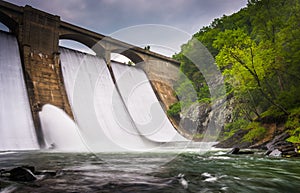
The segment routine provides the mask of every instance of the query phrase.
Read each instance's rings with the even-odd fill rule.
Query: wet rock
[[[281,157],[282,153],[282,152],[277,149],[274,150],[269,153],[269,156],[277,157]]]
[[[267,150],[265,154],[266,155],[274,157],[294,157],[298,156],[298,154],[295,149],[295,148],[285,151],[286,150],[281,149],[281,147],[278,147],[278,148]]]
[[[240,149],[236,147],[231,150],[232,151],[227,152],[227,154],[238,154],[238,153]]]
[[[278,135],[270,142],[266,144],[267,149],[272,151],[272,150],[276,149],[276,146],[282,145],[287,143],[289,143],[285,141],[286,139],[290,137],[291,136],[287,133],[281,133],[283,134]]]
[[[10,174],[9,179],[15,181],[22,181],[24,182],[33,181],[37,179],[35,175],[34,174],[31,169],[32,169],[32,166],[31,168],[23,167],[16,167],[9,171]],[[34,167],[33,166],[33,171],[34,171]]]
[[[53,176],[56,176],[57,175],[57,171],[48,170],[44,170],[42,171],[36,171],[35,174],[36,175]]]
[[[188,182],[184,177],[185,175],[180,173],[177,177],[177,178],[179,182],[183,187],[184,189],[188,189]]]
[[[266,155],[277,157],[295,157],[299,156],[299,154],[294,144],[290,142],[287,142],[286,140],[290,135],[287,133],[282,133],[274,138],[272,141],[267,144],[266,145],[266,146],[268,149],[265,154]]]
[[[252,151],[240,151],[240,148],[236,147],[235,146],[232,150],[227,153],[228,154],[254,154],[254,152]]]
[[[27,182],[34,181],[38,179],[42,179],[48,177],[52,177],[57,175],[57,172],[55,171],[48,170],[40,171],[36,171],[34,166],[19,166],[21,167],[16,167],[12,169],[8,170],[2,169],[0,171],[0,176],[1,178],[8,179],[12,181],[18,181]]]

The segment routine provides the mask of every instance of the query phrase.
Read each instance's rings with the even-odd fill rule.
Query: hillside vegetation
[[[226,95],[234,100],[234,109],[231,123],[227,123],[223,129],[220,139],[225,139],[233,135],[240,130],[249,130],[248,134],[244,136],[242,140],[249,141],[261,138],[268,133],[268,127],[264,127],[265,123],[283,125],[283,130],[291,135],[287,140],[296,143],[300,143],[300,27],[300,0],[249,0],[247,6],[238,12],[231,15],[215,19],[209,26],[204,27],[192,36],[200,41],[209,51],[214,58],[217,65],[223,75],[226,88]],[[176,92],[178,96],[184,95],[189,98],[188,102],[180,102],[172,106],[168,112],[170,116],[178,117],[183,106],[188,106],[196,101],[203,103],[208,103],[212,100],[210,94],[208,86],[203,75],[191,61],[185,56],[186,51],[193,49],[192,40],[183,45],[181,52],[173,56],[176,59],[181,62],[181,70],[188,79],[179,82],[176,86]],[[197,95],[189,96],[189,90],[188,84],[192,84]]]

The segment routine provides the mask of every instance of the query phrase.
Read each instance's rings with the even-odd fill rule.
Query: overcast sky
[[[153,45],[158,43],[156,42],[170,37],[175,47],[170,50],[177,52],[180,45],[184,43],[196,32],[202,27],[210,24],[215,19],[225,14],[226,16],[238,11],[247,5],[247,0],[6,0],[9,2],[23,6],[27,4],[35,8],[60,16],[62,20],[66,21],[102,34],[119,38],[130,43],[141,44],[146,44]],[[178,41],[174,42],[176,38],[171,35],[162,37],[158,37],[155,43],[148,41],[141,43],[132,41],[123,33],[133,33],[130,38],[136,36],[137,32],[148,31],[148,33],[142,35],[146,40],[149,35],[168,30],[171,31],[177,30]],[[141,30],[145,24],[160,24],[158,25],[147,25],[146,30]],[[154,26],[154,33],[149,33],[151,26]],[[162,42],[161,47],[166,46]]]

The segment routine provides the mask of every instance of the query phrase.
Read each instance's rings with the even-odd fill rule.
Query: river
[[[226,150],[212,149],[206,153],[186,150],[180,153],[172,151],[140,153],[66,153],[33,151],[27,152],[0,152],[0,168],[6,169],[22,165],[31,165],[35,166],[36,170],[54,170],[57,172],[56,176],[48,177],[39,176],[39,179],[33,182],[13,182],[4,178],[0,178],[1,193],[14,192],[41,192],[45,193],[56,192],[160,192],[165,193],[172,192],[290,192],[299,192],[300,188],[300,159],[286,159],[265,157],[262,152],[256,152],[252,155],[230,155],[226,154]],[[178,175],[184,175],[184,179],[177,178]]]

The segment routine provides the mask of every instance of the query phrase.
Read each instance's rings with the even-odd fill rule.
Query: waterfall
[[[39,115],[44,136],[45,144],[46,144],[46,148],[50,149],[54,149],[58,151],[79,152],[84,152],[88,151],[83,138],[82,139],[81,134],[77,126],[71,118],[62,110],[50,104],[47,104],[43,106],[41,113],[39,111]]]
[[[141,136],[128,114],[121,98],[115,88],[114,84],[104,60],[96,56],[88,55],[61,47],[61,62],[64,81],[70,103],[77,123],[89,149],[93,151],[141,151],[150,150],[161,145],[162,144],[153,142]],[[116,111],[118,112],[117,117],[116,116]]]
[[[5,150],[26,150],[37,149],[39,148],[33,122],[24,79],[20,57],[18,45],[16,38],[11,34],[0,32],[0,151]]]
[[[112,67],[116,80],[119,89],[130,115],[134,121],[138,129],[142,135],[149,139],[153,141],[160,142],[183,141],[188,141],[178,133],[176,131],[163,110],[154,92],[147,76],[143,70],[139,68],[125,65],[114,62],[112,62]]]

